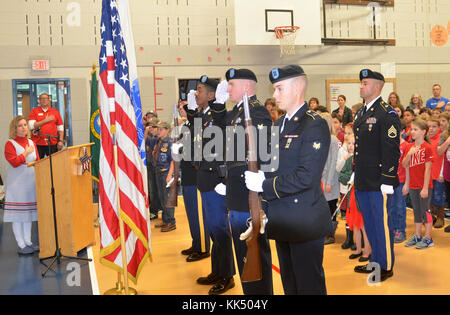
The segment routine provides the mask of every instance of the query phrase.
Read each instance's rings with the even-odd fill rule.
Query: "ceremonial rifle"
[[[170,183],[170,186],[167,200],[165,206],[168,207],[177,207],[178,191],[178,185],[180,165],[180,161],[177,159],[173,159],[174,163],[174,167],[173,178]],[[178,112],[177,104],[175,104],[174,107],[174,128],[173,135],[174,137],[172,138],[173,142],[174,143],[178,141],[179,140],[178,129],[178,116],[177,112]]]
[[[244,266],[241,281],[244,282],[256,281],[262,279],[262,269],[260,255],[260,248],[258,240],[261,224],[262,211],[261,202],[258,193],[253,191],[249,191],[249,204],[252,227],[252,232],[246,240],[247,248],[247,255],[244,261]],[[248,146],[248,171],[258,173],[257,154],[256,138],[255,129],[252,124],[250,113],[247,93],[245,93],[243,97],[243,102],[245,117],[246,139]]]

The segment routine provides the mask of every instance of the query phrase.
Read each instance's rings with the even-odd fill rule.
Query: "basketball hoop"
[[[300,27],[296,26],[279,26],[274,29],[276,37],[280,42],[280,57],[287,55],[295,55],[295,42],[297,35],[297,31],[298,31]]]

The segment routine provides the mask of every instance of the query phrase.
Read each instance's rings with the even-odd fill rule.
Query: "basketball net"
[[[280,42],[280,57],[282,57],[288,55],[295,55],[295,42],[299,28],[298,26],[279,26],[274,29],[276,37]]]

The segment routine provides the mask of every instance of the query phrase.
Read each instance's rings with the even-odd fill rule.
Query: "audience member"
[[[388,100],[388,104],[392,106],[391,107],[395,108],[397,106],[401,106],[401,104],[399,96],[396,92],[391,92],[389,95]]]
[[[408,108],[414,111],[414,114],[417,115],[419,114],[421,109],[425,107],[422,98],[419,93],[414,93],[411,97],[409,105],[407,108],[408,110]]]
[[[433,216],[434,228],[442,228],[444,224],[445,213],[444,208],[445,203],[444,192],[445,187],[443,182],[439,181],[439,178],[443,163],[443,156],[437,154],[437,149],[439,145],[441,132],[440,127],[440,123],[438,118],[432,117],[427,122],[429,130],[428,133],[428,137],[432,148],[433,156],[433,161],[431,167],[431,179],[433,183],[433,188],[432,193],[430,197],[430,209]]]
[[[427,122],[421,119],[416,119],[412,124],[412,137],[415,142],[408,144],[405,149],[405,154],[402,160],[402,164],[406,171],[406,177],[405,184],[403,188],[403,194],[405,195],[409,193],[411,200],[414,213],[415,233],[405,244],[406,248],[414,246],[418,249],[423,249],[435,246],[431,236],[432,226],[432,216],[429,209],[430,197],[432,192],[433,184],[431,177],[431,167],[433,156],[432,147],[427,141],[426,136],[428,129]],[[422,224],[425,223],[425,234],[422,238]]]
[[[431,117],[435,118],[439,118],[440,114],[443,113],[442,109],[435,108],[431,110]]]
[[[445,106],[449,101],[447,98],[441,96],[441,86],[438,84],[434,84],[432,88],[433,97],[427,100],[426,105],[427,108],[434,109],[434,108],[443,109]]]
[[[450,144],[450,127],[445,134],[444,132],[443,135],[444,136],[441,140],[441,145],[438,147],[437,152],[438,154],[443,156],[443,167],[441,172],[441,176],[443,177],[445,185],[446,191],[447,201],[450,197],[450,148],[449,150]],[[449,231],[450,233],[450,225],[448,225],[445,229],[444,231],[448,233]]]
[[[397,115],[398,114],[400,119],[404,118],[403,117],[404,109],[402,105],[392,105],[392,107],[397,111]]]
[[[343,128],[342,119],[340,115],[336,113],[334,113],[330,116],[332,117],[332,121],[334,132],[341,145],[344,143],[344,132]]]
[[[338,103],[339,107],[332,112],[338,114],[341,118],[343,128],[344,126],[348,124],[348,123],[353,121],[353,117],[351,109],[346,106],[346,97],[343,95],[339,95],[338,98]]]
[[[317,98],[313,97],[309,99],[308,104],[308,105],[310,109],[315,111],[316,109],[319,105],[319,100]]]
[[[353,127],[353,123],[348,123],[344,128],[344,143],[340,148],[338,152],[338,157],[336,165],[336,170],[339,174],[345,164],[346,160],[352,157],[353,153],[349,153],[347,149],[347,142],[349,138],[354,138]],[[341,218],[345,219],[348,206],[348,202],[349,198],[346,196],[347,190],[347,183],[340,183],[340,200],[341,204],[340,208],[341,214]],[[354,249],[356,248],[353,240],[353,231],[349,229],[348,225],[346,223],[346,237],[341,247],[342,249],[346,249],[350,248]],[[341,199],[344,198],[344,200]]]
[[[405,128],[402,132],[402,135],[405,141],[406,140],[407,142],[411,142],[411,124],[412,122],[415,118],[414,112],[413,110],[408,108],[408,109],[405,110],[403,114],[403,121],[405,124]]]
[[[276,100],[273,98],[268,98],[265,102],[265,104],[264,105],[270,114],[273,122],[274,124],[278,118],[281,117],[279,108],[278,107],[276,104]]]
[[[400,243],[406,240],[406,196],[403,195],[402,190],[405,183],[406,177],[406,171],[401,162],[402,158],[409,143],[404,137],[400,137],[400,155],[398,171],[399,182],[399,186],[394,189],[394,193],[392,199],[391,215],[394,233],[394,243]],[[407,125],[405,121],[402,121],[401,130],[402,128],[402,134],[405,134],[406,128],[410,127],[410,125]],[[411,113],[413,110],[409,109],[404,113]],[[412,137],[409,133],[408,138]]]
[[[322,178],[322,182],[324,186],[324,194],[329,206],[330,210],[330,215],[332,215],[336,209],[340,188],[338,178],[339,174],[336,170],[336,166],[339,147],[340,146],[339,141],[336,137],[334,127],[330,113],[322,113],[321,115],[327,122],[330,132],[331,136],[331,140],[326,163],[323,171]],[[334,243],[335,239],[334,235],[337,227],[338,222],[336,220],[336,216],[332,217],[333,223],[333,228],[331,233],[325,237],[325,245]]]
[[[166,202],[168,198],[169,189],[166,185],[173,179],[174,165],[171,152],[172,141],[169,136],[171,128],[170,124],[164,121],[159,123],[158,128],[158,137],[159,139],[152,152],[153,158],[153,163],[155,167],[156,181],[157,192],[161,203],[163,212],[162,215],[162,224],[155,225],[156,228],[161,228],[161,232],[168,232],[176,229],[176,224],[174,214],[175,208],[166,206]]]
[[[353,105],[351,109],[352,111],[352,115],[354,121],[355,117],[355,116],[358,111],[365,105],[361,103],[356,103],[358,104]]]
[[[346,161],[339,175],[339,182],[344,185],[348,185],[351,190],[348,196],[349,201],[347,206],[346,223],[350,231],[352,231],[356,252],[350,255],[348,259],[355,259],[360,257],[359,261],[364,262],[369,260],[371,249],[364,227],[363,217],[357,205],[352,179],[353,169],[353,156],[355,143],[355,139],[353,135],[350,135],[347,140],[347,151],[349,152],[349,156]],[[362,243],[361,234],[364,239],[364,254],[362,248]]]

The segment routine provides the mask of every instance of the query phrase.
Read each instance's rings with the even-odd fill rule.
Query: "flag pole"
[[[113,138],[114,148],[114,156],[116,189],[118,210],[118,218],[119,222],[120,238],[122,257],[122,267],[124,278],[124,286],[122,286],[121,275],[118,271],[118,280],[116,284],[116,288],[111,289],[105,292],[105,295],[137,295],[137,291],[133,288],[129,287],[128,280],[128,274],[127,261],[125,240],[124,223],[121,217],[120,212],[120,195],[118,175],[118,165],[117,142],[117,138],[115,130],[115,125],[111,125],[111,131]]]

